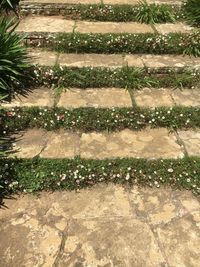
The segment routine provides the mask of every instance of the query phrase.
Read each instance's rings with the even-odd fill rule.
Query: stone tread
[[[20,5],[35,3],[40,4],[44,3],[47,4],[103,4],[108,4],[113,5],[118,4],[122,4],[137,5],[139,1],[140,0],[21,0],[20,3]],[[171,5],[177,4],[181,5],[181,0],[147,0],[147,3],[152,4],[150,3],[163,4],[173,4]]]
[[[133,22],[99,22],[81,21],[67,20],[61,16],[27,16],[20,21],[19,25],[16,30],[19,32],[24,32],[28,33],[33,32],[42,32],[55,33],[64,32],[68,33],[72,32],[89,33],[144,33],[154,32],[156,28],[156,30],[160,33],[164,34],[172,32],[180,32],[184,33],[186,32],[190,32],[193,28],[189,26],[182,23],[170,24],[171,23],[163,24],[155,24],[153,28],[150,25]]]
[[[140,107],[151,108],[162,106],[166,106],[171,107],[176,105],[197,107],[200,106],[200,102],[199,89],[186,89],[182,90],[178,89],[174,90],[166,88],[161,88],[157,89],[151,88],[144,88],[140,90],[130,91],[135,103],[133,103],[130,95],[128,91],[122,88],[91,88],[87,89],[73,88],[68,88],[64,89],[60,96],[58,100],[56,100],[54,90],[47,88],[37,88],[33,90],[26,93],[28,94],[24,96],[18,95],[10,102],[2,102],[1,105],[6,108],[17,107],[31,107],[35,106],[42,107],[53,107],[57,101],[57,107],[71,108],[90,107],[101,108],[124,107],[131,107],[135,104]]]
[[[30,129],[24,132],[14,135],[15,141],[13,144],[13,152],[11,156],[16,156],[20,158],[31,158],[37,156],[44,158],[73,158],[77,156],[87,159],[123,158],[127,157],[138,158],[156,159],[161,158],[182,158],[184,155],[184,150],[178,143],[176,135],[168,132],[168,130],[164,128],[152,129],[148,128],[141,131],[133,131],[126,129],[122,131],[110,133],[103,132],[79,133],[73,133],[62,129],[57,131],[47,131],[43,129]],[[192,139],[193,135],[196,142],[196,151],[194,146],[191,151],[189,145],[188,148],[189,154],[199,154],[200,139],[196,139],[196,132],[191,131],[186,133],[182,131],[180,134],[188,136]]]
[[[116,54],[94,54],[96,53],[88,54],[62,53],[60,54],[56,52],[46,51],[39,49],[30,49],[29,53],[32,58],[32,64],[39,64],[45,66],[53,66],[56,64],[60,64],[61,66],[72,67],[102,67],[119,68],[125,66],[133,67],[137,67],[144,68],[142,67],[155,68],[162,68],[166,67],[181,68],[185,67],[194,68],[200,68],[200,59],[192,56],[172,55],[140,55],[136,54],[132,55]]]
[[[103,184],[77,192],[71,191],[43,192],[39,195],[23,195],[5,199],[5,209],[1,209],[0,218],[1,223],[0,230],[0,239],[5,241],[0,243],[0,251],[1,265],[6,267],[31,266],[57,266],[61,267],[88,266],[124,266],[128,267],[139,266],[151,267],[168,266],[198,267],[200,254],[199,247],[199,232],[200,220],[199,213],[200,205],[199,201],[191,192],[174,190],[167,188],[154,189],[150,188],[128,188],[117,185],[107,184]]]

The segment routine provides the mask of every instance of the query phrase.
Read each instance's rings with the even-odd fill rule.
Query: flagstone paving
[[[56,64],[60,64],[61,66],[72,67],[102,67],[119,68],[125,66],[134,67],[138,67],[159,68],[168,67],[181,68],[185,67],[192,68],[200,68],[200,59],[192,56],[170,55],[140,55],[136,54],[132,55],[116,54],[96,54],[94,53],[90,54],[60,53],[48,51],[44,51],[38,48],[36,49],[30,49],[29,53],[32,58],[32,63],[47,66],[52,66]]]
[[[132,131],[128,129],[118,132],[111,133],[101,132],[83,133],[81,134],[68,132],[63,130],[52,132],[48,132],[41,129],[31,129],[13,136],[17,139],[14,144],[14,150],[12,156],[15,156],[23,158],[31,158],[37,156],[48,158],[71,158],[78,156],[88,159],[97,159],[130,157],[154,159],[159,158],[182,158],[184,155],[183,147],[180,146],[175,135],[164,128],[159,128],[157,129],[147,129],[140,131]],[[199,141],[195,139],[197,143],[190,150],[190,147],[186,145],[188,152],[194,155],[194,153],[199,154]],[[180,137],[185,134],[187,137],[187,132],[182,131]],[[192,135],[196,134],[192,132],[188,133]]]
[[[5,199],[0,211],[0,266],[5,267],[67,267],[127,267],[199,267],[200,251],[200,199],[190,192],[166,188],[160,188],[156,189],[124,186],[109,184],[103,184],[79,191],[49,192],[43,192],[39,195],[22,194]],[[59,158],[73,158],[77,156],[88,159],[98,159],[124,157],[155,159],[160,158],[181,158],[186,155],[193,156],[200,156],[200,129],[184,130],[178,130],[176,133],[163,128],[153,129],[147,128],[140,131],[133,131],[126,129],[116,132],[72,132],[62,129],[55,131],[49,131],[42,129],[29,129],[14,135],[13,152],[12,157],[27,158],[41,157],[50,159]],[[153,108],[160,106],[166,106],[170,107],[175,105],[192,106],[200,106],[199,88],[188,89],[150,88],[144,88],[130,92],[122,88],[63,88],[61,94],[49,88],[43,87],[28,91],[24,96],[16,95],[11,103],[3,103],[4,107],[24,106],[51,107],[56,106],[68,108],[87,107],[130,107],[134,105]],[[61,54],[34,48],[29,51],[33,59],[32,63],[47,66],[53,66],[57,64],[68,67],[99,67],[120,68],[124,66],[154,69],[166,67],[180,68],[184,67],[193,68],[200,68],[200,59],[186,56],[164,55],[86,54]],[[135,33],[158,32],[164,34],[172,32],[191,32],[193,28],[183,23],[149,25],[132,22],[125,23],[95,22],[68,20],[61,16],[28,16],[21,19],[17,30],[30,36],[32,32],[40,36],[43,32],[51,34],[63,32],[70,33],[74,32],[89,33]],[[64,11],[67,4],[127,4],[136,5],[136,0],[27,0],[20,3],[22,9],[27,10],[27,14],[34,12],[42,5],[51,9],[59,4]],[[157,3],[180,4],[182,1],[162,0],[147,0],[148,3]]]
[[[0,239],[4,241],[0,243],[0,264],[5,267],[34,266],[57,266],[62,267],[73,266],[125,266],[129,267],[138,266],[150,267],[169,266],[198,267],[200,254],[199,244],[200,240],[200,219],[199,214],[200,204],[198,199],[191,192],[173,190],[166,188],[153,189],[149,188],[127,187],[101,184],[90,189],[86,189],[79,192],[57,192],[51,193],[43,192],[40,196],[28,195],[15,196],[11,199],[5,200],[5,208],[0,210]]]
[[[42,32],[55,33],[64,32],[69,33],[69,32],[92,33],[103,33],[101,34],[110,33],[152,33],[156,31],[160,33],[164,34],[172,32],[180,32],[184,33],[187,32],[191,32],[193,28],[183,23],[179,23],[171,24],[173,23],[161,24],[155,24],[154,27],[150,25],[133,22],[100,22],[82,21],[68,20],[61,16],[25,16],[20,22],[16,31],[29,33],[34,32]]]
[[[25,95],[15,95],[11,102],[6,101],[2,102],[2,106],[7,108],[18,107],[52,107],[56,104],[58,107],[71,108],[90,107],[101,108],[124,107],[130,107],[135,106],[153,108],[162,106],[171,107],[175,105],[190,106],[198,107],[200,105],[199,88],[193,89],[188,89],[180,90],[182,89],[159,88],[144,88],[140,90],[133,90],[129,92],[125,89],[121,88],[88,88],[84,89],[78,88],[63,88],[63,89],[59,97],[56,97],[56,90],[43,87],[41,88],[36,88],[27,92]]]

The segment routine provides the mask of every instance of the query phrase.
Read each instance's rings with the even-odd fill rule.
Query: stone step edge
[[[137,131],[126,129],[121,131],[109,133],[104,131],[100,132],[80,133],[62,130],[54,131],[48,131],[40,129],[29,129],[22,133],[20,132],[12,136],[13,142],[13,151],[15,153],[10,156],[16,156],[19,158],[32,158],[38,156],[44,158],[73,158],[78,157],[86,159],[100,159],[100,160],[112,158],[135,158],[158,159],[175,159],[182,158],[185,156],[199,156],[200,139],[197,137],[200,135],[199,131],[180,131],[174,132],[170,131],[165,128],[155,128],[157,129],[146,128],[145,130]]]
[[[184,88],[184,90],[167,88],[145,88],[138,90],[128,90],[121,88],[89,88],[84,89],[78,88],[65,88],[57,95],[56,89],[52,90],[49,88],[35,88],[24,96],[18,94],[11,102],[5,101],[1,101],[0,103],[3,108],[22,107],[54,107],[72,108],[70,109],[91,107],[98,108],[111,108],[130,107],[135,106],[143,108],[171,107],[179,105],[180,106],[200,107],[199,88],[195,89],[188,89]]]
[[[141,54],[143,55],[135,54],[99,54],[91,53],[87,54],[63,53],[52,52],[39,49],[29,49],[29,54],[32,59],[32,64],[38,64],[42,66],[52,66],[59,65],[62,67],[76,67],[80,68],[85,67],[119,68],[126,67],[134,67],[147,69],[152,71],[158,69],[163,73],[167,73],[173,69],[175,70],[188,69],[194,69],[198,70],[200,67],[200,57],[198,58],[190,56],[176,55],[161,55]]]

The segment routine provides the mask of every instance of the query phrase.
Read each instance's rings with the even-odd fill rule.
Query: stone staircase
[[[200,67],[200,58],[184,55],[135,54],[120,52],[115,54],[111,53],[91,52],[64,53],[44,46],[44,41],[63,33],[70,34],[78,33],[87,34],[147,34],[191,33],[194,29],[183,22],[149,25],[132,22],[118,22],[86,21],[65,17],[65,10],[71,10],[79,4],[136,5],[138,0],[28,0],[20,2],[22,17],[17,30],[20,34],[25,34],[30,56],[36,70],[36,78],[38,68],[44,68],[44,80],[34,88],[30,88],[26,95],[16,95],[12,101],[3,103],[10,117],[16,117],[13,151],[10,158],[33,160],[31,172],[35,172],[34,167],[35,159],[48,159],[53,169],[54,161],[68,159],[95,160],[99,161],[124,159],[159,160],[170,167],[165,170],[171,174],[170,179],[175,180],[171,163],[187,158],[200,156],[200,128],[189,127],[191,116],[185,117],[184,108],[200,109],[199,85],[190,86],[187,79],[186,85],[160,87],[155,85],[136,88],[128,88],[121,86],[98,86],[94,87],[74,86],[59,86],[59,80],[71,78],[54,77],[58,83],[44,82],[52,68],[69,69],[74,76],[73,71],[84,69],[84,71],[107,70],[114,73],[124,68],[139,69],[150,77],[157,77],[158,81],[174,72],[181,75],[193,70],[194,79],[190,80],[192,84]],[[189,192],[172,190],[157,182],[148,183],[151,187],[124,188],[107,184],[81,191],[77,195],[73,192],[56,192],[49,196],[46,192],[38,199],[31,196],[25,196],[25,201],[19,199],[17,203],[10,201],[11,211],[7,213],[0,235],[4,236],[4,229],[8,229],[19,240],[18,231],[23,233],[33,240],[33,244],[27,243],[20,254],[14,255],[15,248],[7,244],[5,249],[0,246],[0,255],[4,266],[69,266],[147,266],[172,266],[197,267],[199,263],[198,239],[199,209],[199,201]],[[90,126],[84,132],[78,124],[85,109],[94,113],[105,111],[116,116],[111,119],[100,120],[95,122],[100,128],[95,130]],[[141,119],[138,123],[138,129],[131,126],[135,118],[133,113],[126,124],[121,116],[113,112],[124,109],[128,114],[136,109]],[[174,113],[177,107],[184,110],[178,113],[181,126],[176,128],[175,122],[167,128],[161,125],[170,125],[170,118],[167,122],[166,114]],[[155,113],[164,124],[154,125],[154,116],[140,128],[146,111]],[[21,119],[31,116],[28,112],[31,108],[37,115],[29,124],[35,127],[24,126],[18,131]],[[187,187],[192,178],[184,173],[187,177],[181,186],[199,193],[199,182]],[[150,3],[180,5],[181,1],[161,0],[146,0]],[[131,234],[135,231],[139,235],[145,233],[138,246],[134,246],[128,235],[137,240],[137,236]],[[71,126],[67,127],[58,126],[54,128],[54,124],[70,120]],[[150,179],[158,174],[153,168],[148,171]],[[65,178],[62,173],[61,180],[55,185],[60,189]],[[110,234],[116,245],[110,244],[107,238]],[[85,76],[78,72],[77,77],[84,82]],[[73,114],[68,116],[68,112],[78,111],[72,122]],[[77,181],[78,170],[75,175],[77,186],[81,183],[81,178]],[[45,121],[45,114],[56,113]],[[128,182],[130,176],[126,176],[122,183]],[[88,126],[94,122],[88,116]],[[30,257],[32,246],[36,253]],[[114,127],[120,120],[122,126]],[[112,176],[116,166],[113,162]],[[87,185],[94,185],[90,180]],[[123,241],[117,240],[120,235]],[[138,171],[143,176],[143,170]],[[73,164],[67,162],[66,166]],[[45,67],[48,71],[45,75]],[[108,127],[112,123],[113,127]]]

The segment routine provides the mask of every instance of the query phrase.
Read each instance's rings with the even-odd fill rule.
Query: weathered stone
[[[88,189],[84,189],[78,192],[67,191],[50,193],[45,191],[38,195],[27,195],[15,196],[9,199],[5,199],[5,208],[0,211],[0,239],[5,241],[0,243],[0,258],[1,266],[9,267],[28,266],[79,266],[116,266],[142,266],[146,267],[173,266],[198,267],[199,249],[199,228],[200,221],[198,199],[189,192],[162,188],[156,189],[135,187],[126,189],[118,185],[108,184],[101,184]],[[182,208],[187,208],[183,213]]]
[[[172,91],[172,95],[174,100],[177,105],[186,106],[200,106],[200,90],[198,89],[185,89],[181,90],[177,89]]]
[[[119,220],[113,219],[110,220],[105,218],[97,221],[93,219],[87,220],[73,220],[68,231],[68,237],[66,241],[63,254],[59,262],[58,266],[61,267],[67,266],[71,267],[76,266],[118,266],[120,267],[125,266],[130,267],[134,266],[155,267],[165,265],[165,261],[152,232],[149,226],[145,223],[138,220],[130,219],[117,219]],[[74,256],[69,258],[69,255],[73,255]]]
[[[188,213],[184,208],[179,201],[179,197],[184,197],[185,194],[181,194],[180,191],[171,190],[165,187],[158,188],[149,190],[149,188],[143,188],[135,189],[135,188],[130,191],[130,199],[133,210],[137,215],[137,216],[155,226],[161,224],[167,223],[175,218],[180,217]],[[199,202],[193,198],[191,193],[189,199]]]
[[[27,91],[26,95],[16,95],[15,97],[10,103],[6,102],[3,103],[2,106],[7,107],[13,107],[18,106],[16,107],[21,107],[28,106],[26,107],[38,106],[43,107],[47,106],[49,107],[53,106],[54,102],[54,97],[53,92],[51,89],[47,88],[37,88],[29,91]]]
[[[12,152],[11,156],[16,156],[22,158],[31,158],[40,154],[40,153],[45,146],[48,141],[46,133],[46,131],[41,129],[31,129],[24,132],[17,134],[13,136],[15,138],[15,142],[13,145],[13,154]]]
[[[38,64],[44,66],[54,66],[56,64],[58,56],[58,53],[48,51],[44,51],[39,49],[35,49],[33,50],[29,50],[29,55],[32,59],[31,60],[33,64]]]
[[[124,63],[122,55],[108,54],[110,55],[98,54],[60,54],[59,59],[58,57],[58,62],[61,66],[76,67],[113,67],[117,68],[118,67],[122,67],[122,66]]]
[[[93,218],[117,217],[121,217],[123,216],[128,217],[132,215],[130,205],[128,199],[127,193],[123,187],[119,186],[115,186],[111,184],[106,186],[104,184],[96,186],[91,189],[85,189],[79,194],[76,192],[64,192],[60,196],[60,192],[56,192],[52,195],[48,196],[49,202],[45,217],[49,218],[53,216],[62,216],[68,218],[74,218],[78,219]],[[42,202],[43,202],[47,196],[43,195]]]
[[[189,214],[188,216],[181,218],[176,219],[165,225],[159,227],[154,231],[157,233],[159,242],[161,245],[169,266],[176,267],[176,266],[191,267],[197,267],[199,264],[200,253],[200,249],[199,245],[200,243],[200,239],[199,230],[195,224],[193,217]]]
[[[149,129],[137,132],[128,130],[128,129],[120,132],[108,134],[104,133],[83,133],[81,137],[81,144],[80,153],[81,157],[86,158],[97,158],[97,159],[121,157],[158,158],[178,158],[183,156],[183,151],[182,153],[181,148],[176,142],[176,137],[172,134],[168,134],[167,129],[162,128],[158,129]]]
[[[58,104],[59,107],[71,108],[86,107],[97,107],[95,108],[102,107],[128,107],[132,106],[131,98],[130,97],[129,92],[121,88],[103,88],[99,89],[93,88],[95,89],[67,89],[62,93],[59,101]]]
[[[78,152],[78,147],[79,139],[78,135],[73,133],[69,133],[63,130],[58,131],[54,132],[49,132],[48,135],[48,141],[44,149],[41,153],[40,156],[46,158],[72,158],[76,156]]]
[[[190,156],[199,156],[200,154],[200,132],[198,131],[194,131],[188,130],[186,131],[178,131],[179,136],[184,143],[187,151]]]
[[[143,68],[144,66],[142,59],[142,57],[137,55],[125,55],[124,60],[127,66],[132,67],[136,67]]]
[[[47,32],[51,33],[58,32],[72,32],[75,24],[76,23],[72,20],[67,20],[61,17],[57,17],[37,16],[26,16],[28,17],[24,17],[20,22],[19,25],[16,30],[20,32]]]
[[[85,33],[132,33],[142,33],[153,32],[153,29],[149,25],[132,22],[126,22],[128,23],[120,22],[121,23],[113,22],[93,22],[81,21],[77,21],[76,23],[75,30],[76,32]]]
[[[168,89],[161,88],[159,89],[149,88],[145,88],[141,90],[134,91],[134,97],[137,105],[143,107],[151,107],[153,108],[161,106],[173,106],[173,104],[174,104],[171,96],[172,90]]]
[[[200,65],[200,60],[199,58],[197,59],[194,57],[178,55],[174,56],[175,55],[143,55],[142,58],[143,61],[145,66],[149,68],[171,67],[181,68],[186,66],[195,68],[199,63]]]
[[[49,3],[56,4],[60,3],[71,4],[96,4],[101,3],[101,0],[23,0],[20,2],[25,3],[30,3],[28,2],[35,3]]]
[[[171,23],[167,23],[165,24],[155,24],[154,26],[159,33],[164,34],[179,32],[183,33],[187,33],[192,31],[193,29],[193,28],[183,23],[177,23],[175,24]]]
[[[56,257],[60,247],[61,240],[61,236],[59,235],[59,231],[54,229],[47,225],[44,225],[37,219],[24,214],[23,218],[14,218],[5,224],[1,223],[0,238],[5,239],[4,242],[0,242],[1,266],[7,267],[11,266],[15,267],[20,266],[25,266],[29,267],[34,266],[53,266]]]

